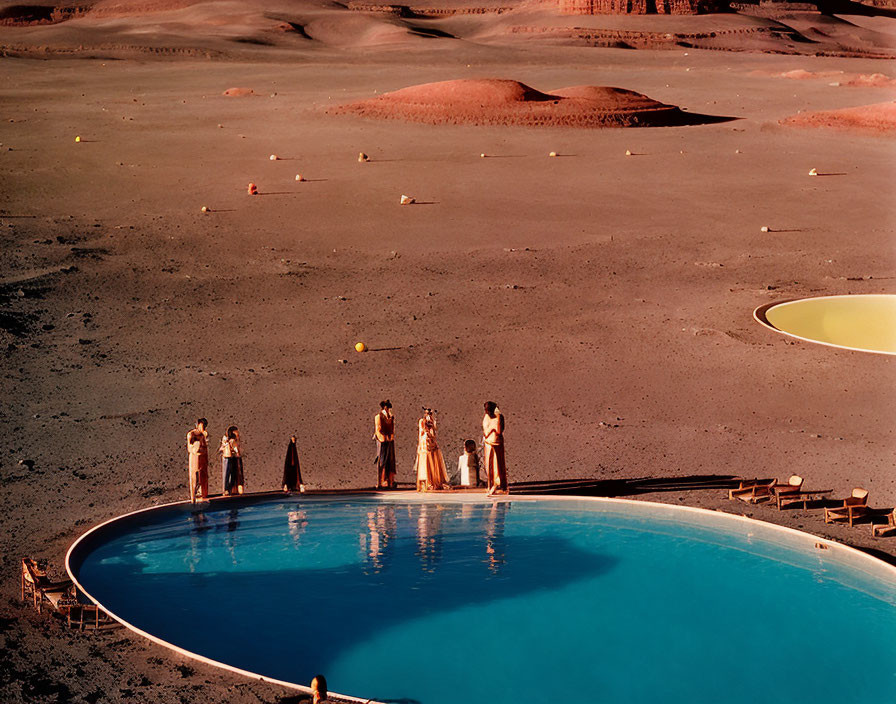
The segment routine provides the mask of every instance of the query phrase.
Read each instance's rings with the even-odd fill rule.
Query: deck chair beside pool
[[[777,500],[781,496],[795,493],[800,491],[804,482],[804,479],[798,475],[791,475],[791,476],[786,483],[777,483],[777,482],[770,487],[771,497]]]
[[[861,488],[855,488],[852,492],[851,496],[843,500],[843,506],[832,508],[825,508],[825,523],[830,523],[840,521],[847,521],[850,526],[853,526],[855,520],[868,514],[870,510],[867,504],[868,491]]]
[[[34,606],[40,613],[45,605],[55,609],[60,600],[71,595],[74,586],[71,580],[52,581],[47,577],[46,562],[29,558],[22,558],[21,590],[22,600],[30,599]]]
[[[773,489],[773,494],[779,511],[789,505],[797,504],[801,504],[804,509],[808,507],[808,502],[819,501],[834,491],[832,489],[812,490],[802,490],[803,479],[797,475],[792,475],[787,484],[776,485]]]
[[[872,536],[875,537],[879,537],[896,536],[896,507],[886,515],[887,521],[885,524],[871,524]]]
[[[98,629],[105,626],[114,626],[118,624],[107,613],[95,604],[88,603],[79,596],[77,589],[71,580],[51,581],[47,575],[46,562],[30,558],[22,558],[21,587],[22,600],[30,600],[39,613],[46,607],[65,617],[69,627],[77,627],[81,630],[88,628]]]
[[[756,503],[771,499],[771,488],[777,481],[773,479],[758,479],[740,480],[737,488],[733,488],[729,490],[728,497],[731,500],[738,499],[750,503]]]

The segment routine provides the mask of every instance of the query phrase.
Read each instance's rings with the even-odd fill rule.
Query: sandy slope
[[[784,81],[774,75],[795,70],[889,73],[881,62],[690,51],[635,52],[571,47],[489,48],[450,42],[422,51],[331,54],[329,49],[292,63],[2,60],[0,178],[4,368],[0,469],[8,500],[0,524],[4,538],[0,697],[5,701],[93,701],[274,702],[283,692],[195,666],[178,671],[178,660],[125,634],[73,635],[17,606],[16,560],[26,552],[59,559],[72,539],[92,524],[131,509],[180,498],[185,492],[183,436],[198,414],[211,418],[213,438],[233,421],[244,431],[249,489],[274,488],[287,436],[297,430],[306,478],[312,487],[357,487],[372,484],[370,422],[380,398],[390,396],[397,412],[400,480],[410,479],[415,411],[424,403],[439,408],[448,453],[476,431],[483,399],[496,398],[508,415],[508,458],[512,480],[669,477],[802,474],[810,487],[869,488],[874,507],[895,503],[892,359],[788,341],[754,324],[750,312],[763,302],[813,294],[893,292],[893,142],[891,137],[779,127],[785,116],[891,100],[887,87],[834,88],[826,80]],[[424,82],[505,76],[549,91],[572,85],[615,85],[691,111],[741,117],[737,122],[677,128],[601,130],[442,126],[328,116],[325,108]],[[825,527],[817,513],[731,505],[719,489],[648,493],[644,497],[739,511],[895,554],[893,542],[870,539],[868,528]],[[249,87],[257,94],[239,99],[221,95],[228,87]],[[402,192],[431,204],[401,208]],[[351,347],[359,339],[373,350],[360,356]],[[244,195],[251,180],[264,195]],[[810,167],[833,176],[807,178]]]

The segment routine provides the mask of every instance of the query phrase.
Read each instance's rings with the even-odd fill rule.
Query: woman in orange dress
[[[484,404],[485,414],[483,418],[484,455],[483,459],[487,476],[488,486],[488,495],[492,495],[499,491],[503,493],[508,493],[503,435],[505,425],[503,416],[495,403],[490,401]]]
[[[444,489],[450,488],[447,476],[447,470],[442,452],[439,448],[436,435],[437,427],[434,411],[428,408],[424,408],[424,415],[418,422],[418,447],[416,463],[417,485],[417,491]]]

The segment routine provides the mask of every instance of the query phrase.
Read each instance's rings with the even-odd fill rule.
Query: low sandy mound
[[[780,73],[772,74],[777,77],[796,80],[824,79],[829,80],[836,79],[836,85],[852,87],[888,87],[896,85],[896,80],[882,73],[863,74],[849,73],[841,71],[832,71],[812,72],[800,69]]]
[[[660,103],[638,93],[618,88],[594,86],[580,86],[544,93],[517,81],[496,79],[462,79],[414,86],[369,99],[332,108],[327,112],[385,119],[398,119],[435,124],[510,125],[557,127],[615,127],[693,124],[714,119],[684,113],[677,107]]]
[[[255,95],[254,90],[250,88],[240,87],[235,87],[227,89],[223,93],[223,95],[229,97],[242,97],[251,96]]]
[[[867,131],[881,133],[889,133],[896,132],[896,102],[883,103],[842,109],[794,115],[781,120],[781,124],[802,127],[823,127]]]

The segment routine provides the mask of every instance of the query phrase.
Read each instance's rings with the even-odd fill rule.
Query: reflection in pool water
[[[217,504],[203,510],[176,505],[132,517],[126,531],[103,530],[72,558],[72,569],[90,594],[129,623],[189,651],[270,677],[305,684],[320,670],[338,691],[387,701],[506,704],[545,697],[544,682],[560,674],[551,699],[616,702],[753,702],[752,688],[732,686],[743,669],[767,674],[784,665],[801,676],[774,683],[781,701],[807,702],[861,691],[881,701],[894,691],[896,668],[888,655],[896,628],[895,585],[862,575],[831,554],[801,550],[771,531],[770,542],[757,540],[755,527],[706,525],[671,509],[577,501],[509,501],[293,497]],[[831,632],[841,641],[864,644],[847,652],[830,644]]]
[[[780,332],[808,341],[857,350],[889,354],[896,354],[896,295],[853,295],[818,297],[786,302],[761,307],[754,313],[757,320]]]

